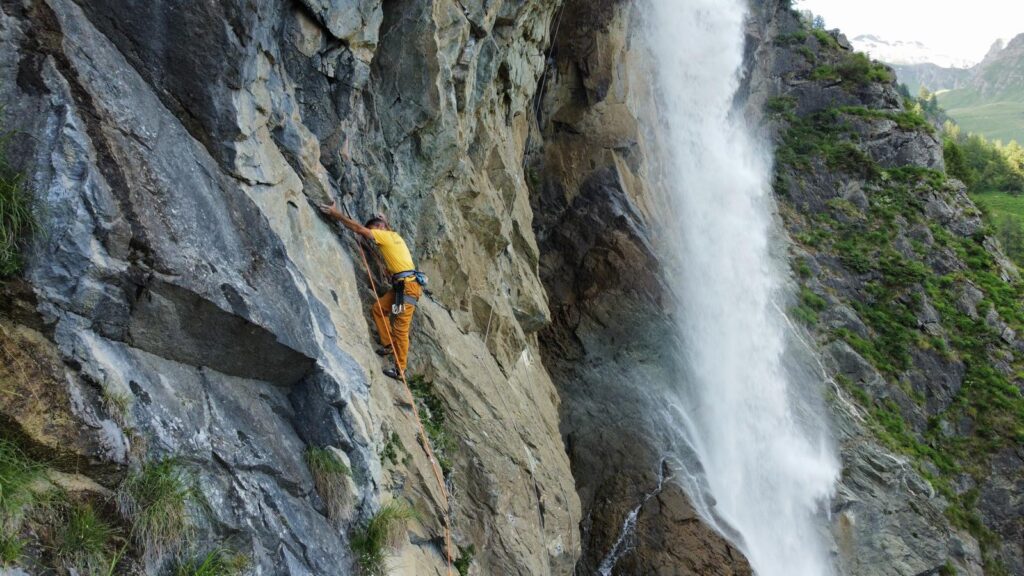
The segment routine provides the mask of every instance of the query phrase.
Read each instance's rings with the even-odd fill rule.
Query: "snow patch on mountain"
[[[872,34],[865,34],[855,37],[851,41],[855,49],[869,54],[875,59],[896,65],[908,65],[930,63],[949,68],[969,68],[977,62],[964,58],[942,53],[918,41],[888,40]]]

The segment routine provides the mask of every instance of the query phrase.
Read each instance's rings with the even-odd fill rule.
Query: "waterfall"
[[[825,543],[825,513],[840,468],[823,414],[823,377],[805,367],[814,363],[813,352],[801,350],[783,312],[793,299],[784,256],[785,242],[776,225],[770,154],[734,108],[744,59],[745,0],[645,0],[642,37],[652,55],[656,118],[652,130],[666,199],[661,246],[668,262],[667,277],[679,298],[680,376],[652,421],[668,422],[683,449],[677,457],[687,463],[690,481],[682,480],[703,517],[743,551],[759,576],[825,576],[833,573]]]

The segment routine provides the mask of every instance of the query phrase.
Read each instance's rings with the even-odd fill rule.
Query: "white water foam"
[[[820,373],[801,369],[801,359],[781,310],[792,298],[784,261],[777,254],[784,245],[774,223],[770,154],[734,108],[744,57],[744,28],[748,5],[742,0],[645,0],[642,38],[648,45],[654,62],[657,109],[656,145],[668,205],[661,248],[678,267],[667,274],[679,297],[678,321],[682,374],[654,421],[668,422],[691,452],[678,458],[690,463],[691,479],[682,481],[704,518],[742,549],[758,576],[826,576],[834,573],[825,544],[825,513],[840,467],[825,422]]]

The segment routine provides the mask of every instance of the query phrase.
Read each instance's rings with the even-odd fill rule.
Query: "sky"
[[[863,34],[873,34],[886,40],[920,41],[937,52],[974,62],[980,61],[995,40],[1001,38],[1009,39],[1024,31],[1024,0],[797,0],[793,3],[797,9],[807,9],[824,17],[828,28],[839,28],[850,38]]]

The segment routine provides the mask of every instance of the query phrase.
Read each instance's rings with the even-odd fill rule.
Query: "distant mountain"
[[[938,95],[940,105],[966,130],[980,133],[994,139],[1024,141],[1024,34],[1020,34],[1008,42],[997,42],[982,62],[970,69],[969,77],[965,81],[957,83],[955,78],[947,78],[947,86],[936,86],[935,90],[944,89]]]
[[[893,67],[897,74],[899,82],[906,85],[912,94],[917,95],[922,85],[933,92],[943,90],[953,90],[967,86],[972,76],[972,69],[942,67],[933,63],[907,64],[895,64],[882,59]]]
[[[922,86],[938,95],[939,103],[956,122],[967,131],[979,133],[991,139],[1024,141],[1024,33],[1010,40],[996,40],[982,61],[968,68],[951,64],[950,58],[931,52],[920,42],[887,42],[873,35],[858,36],[852,42],[857,49],[868,52],[875,58],[893,66],[899,82],[907,85],[911,93],[916,95]]]
[[[875,35],[865,34],[853,38],[851,42],[855,49],[869,54],[876,59],[894,65],[910,65],[930,63],[945,68],[968,68],[974,63],[969,60],[941,53],[918,41],[890,41]]]

